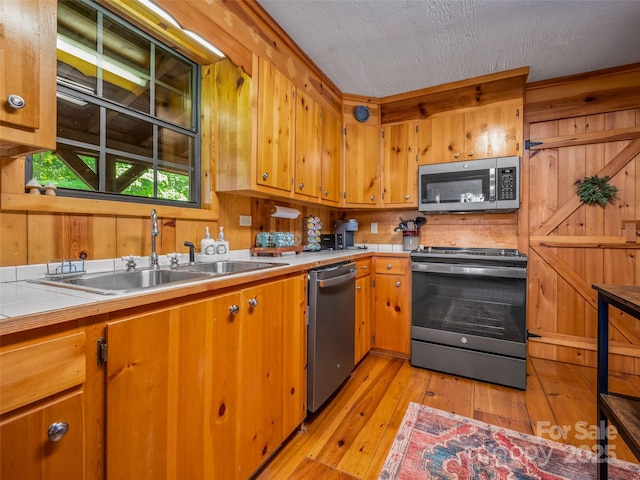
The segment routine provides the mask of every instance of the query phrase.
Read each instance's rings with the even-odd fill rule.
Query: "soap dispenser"
[[[216,255],[216,248],[215,241],[211,237],[208,225],[205,228],[205,235],[200,244],[201,248],[201,255]]]
[[[223,230],[224,227],[220,227],[218,237],[216,244],[216,254],[220,255],[222,259],[229,259],[229,241],[225,240],[225,236]]]

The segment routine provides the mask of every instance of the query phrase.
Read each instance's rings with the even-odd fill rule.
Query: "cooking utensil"
[[[416,229],[418,229],[419,230],[422,226],[426,224],[426,218],[421,216],[417,217],[416,216],[415,223]]]

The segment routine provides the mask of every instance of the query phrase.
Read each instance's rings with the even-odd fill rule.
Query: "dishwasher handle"
[[[335,277],[321,280],[317,280],[318,287],[323,288],[336,286],[344,284],[356,277],[358,270],[352,269],[349,273]]]

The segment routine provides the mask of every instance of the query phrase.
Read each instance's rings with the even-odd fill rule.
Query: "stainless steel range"
[[[527,256],[514,249],[494,249],[434,247],[423,247],[411,253],[412,267],[412,365],[521,389],[526,389],[526,296]]]

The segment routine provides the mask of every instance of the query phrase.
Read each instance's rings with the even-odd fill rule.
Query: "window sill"
[[[14,193],[2,193],[0,197],[0,206],[2,212],[15,211],[26,211],[56,213],[64,213],[82,215],[111,215],[121,217],[125,216],[136,217],[149,215],[150,209],[155,208],[161,217],[198,220],[211,220],[219,217],[219,210],[210,210],[159,205],[116,202],[105,200],[99,200]]]

